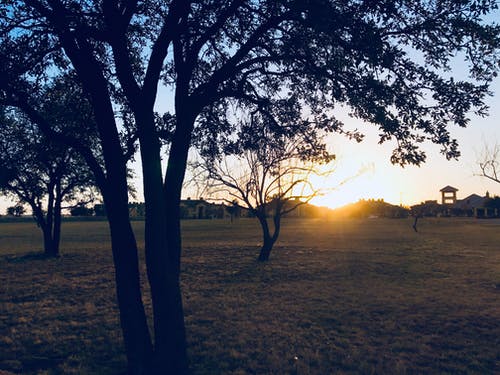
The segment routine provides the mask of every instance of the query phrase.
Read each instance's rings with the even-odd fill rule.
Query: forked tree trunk
[[[42,208],[36,205],[34,201],[32,202],[28,202],[32,208],[33,214],[37,223],[41,230],[43,235],[43,241],[44,255],[48,257],[58,257],[58,247],[55,246],[53,235],[53,222],[50,220],[48,220],[48,214],[44,215]],[[51,209],[46,211],[52,211]]]
[[[146,208],[145,239],[146,258],[148,278],[152,296],[155,339],[154,343],[153,374],[163,374],[182,375],[188,373],[184,317],[179,279],[180,236],[177,213],[179,202],[171,209],[167,209],[167,201],[173,199],[181,193],[166,194],[163,184],[162,177],[160,147],[154,128],[154,120],[151,114],[144,114],[141,125],[141,129],[150,129],[150,131],[143,131],[140,138],[141,144],[141,155],[143,171],[144,193]],[[171,154],[176,152],[177,143],[172,142],[171,149]]]
[[[58,257],[60,253],[59,251],[60,247],[61,219],[61,202],[62,198],[57,190],[54,199],[49,199],[46,217],[41,226],[42,228],[44,240],[44,252],[46,256],[53,257]],[[39,214],[43,217],[43,213]]]

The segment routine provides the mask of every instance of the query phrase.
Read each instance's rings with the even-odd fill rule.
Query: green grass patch
[[[383,219],[326,221],[285,219],[281,238],[266,265],[256,262],[261,239],[257,221],[241,219],[232,224],[225,221],[183,221],[184,245],[182,281],[191,370],[196,374],[500,374],[500,240],[500,220],[444,219],[423,219],[416,234],[411,227],[412,221]],[[114,277],[107,224],[103,222],[63,222],[62,256],[56,260],[40,257],[41,235],[33,223],[0,223],[0,371],[28,374],[120,374],[126,369],[114,289]],[[143,237],[143,222],[133,222],[139,242]],[[144,299],[150,312],[150,298],[145,286]],[[143,281],[146,269],[142,263]]]

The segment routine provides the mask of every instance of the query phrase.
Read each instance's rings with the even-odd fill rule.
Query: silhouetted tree
[[[204,151],[201,162],[193,162],[193,168],[204,173],[196,173],[201,179],[201,184],[207,187],[206,193],[218,196],[227,203],[236,204],[249,210],[259,221],[262,231],[263,242],[258,259],[260,261],[268,261],[271,251],[280,234],[282,217],[304,205],[321,193],[321,189],[315,188],[310,178],[329,175],[333,170],[321,170],[321,164],[327,164],[335,158],[326,149],[319,134],[312,137],[299,133],[286,136],[277,134],[272,129],[273,123],[253,113],[248,124],[242,126],[238,135],[239,143],[231,148],[230,154],[224,157],[216,153]]]
[[[0,121],[1,132],[0,143],[0,193],[13,197],[30,206],[34,217],[43,234],[45,254],[49,256],[58,256],[59,252],[61,226],[62,203],[78,200],[82,194],[89,193],[93,186],[92,175],[79,155],[72,151],[68,147],[55,144],[41,133],[38,128],[31,123],[20,113],[11,112],[10,114],[2,114]]]
[[[480,176],[484,177],[500,184],[500,145],[496,144],[492,146],[485,145],[481,158],[482,159],[478,162],[480,169]]]
[[[92,208],[88,208],[84,203],[79,203],[74,207],[70,209],[70,212],[71,216],[92,216],[94,212]]]
[[[25,208],[21,205],[18,204],[14,206],[9,206],[6,211],[8,215],[17,217],[21,216],[26,212]]]
[[[231,223],[233,223],[234,219],[240,216],[241,214],[241,208],[239,204],[238,205],[238,200],[234,199],[232,201],[225,205],[225,210],[229,213],[230,217]]]
[[[143,373],[154,369],[159,373],[182,374],[187,372],[183,313],[179,282],[181,243],[179,215],[181,191],[190,146],[208,147],[233,144],[236,131],[232,109],[257,110],[267,114],[285,134],[294,134],[294,124],[320,130],[349,133],[331,110],[342,104],[350,108],[352,115],[379,126],[382,141],[395,140],[397,144],[391,160],[396,163],[422,163],[426,156],[417,146],[426,139],[441,145],[448,159],[458,156],[457,142],[448,135],[448,124],[466,125],[468,111],[485,114],[484,97],[498,65],[498,28],[483,23],[483,17],[496,6],[495,0],[475,1],[341,1],[315,0],[254,1],[234,0],[228,2],[171,0],[165,1],[108,0],[104,1],[21,0],[3,2],[0,6],[0,100],[21,108],[53,138],[66,142],[79,151],[93,170],[105,203],[111,232],[120,314],[130,373]],[[68,70],[76,74],[91,102],[99,133],[104,165],[100,164],[85,143],[65,132],[54,129],[33,108],[38,92],[39,77],[49,79],[59,72]],[[137,245],[129,222],[126,161],[134,151],[137,138],[140,145],[146,212],[145,252],[153,304],[155,341],[152,345],[140,291]],[[154,107],[160,82],[173,89],[175,114],[170,115],[159,130]],[[469,61],[471,80],[454,80],[449,74],[450,59],[458,55]],[[168,144],[168,160],[163,180],[160,135]],[[128,107],[126,120],[118,126],[114,111],[120,106]]]

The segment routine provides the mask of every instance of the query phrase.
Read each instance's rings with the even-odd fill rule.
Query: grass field
[[[412,221],[383,219],[330,221],[285,219],[282,235],[267,265],[256,263],[260,236],[256,222],[241,219],[233,224],[223,221],[188,221],[183,223],[184,245],[182,281],[191,370],[198,374],[500,374],[500,220],[444,219],[421,219],[418,234],[411,229]],[[116,374],[125,372],[125,364],[114,293],[113,270],[107,228],[105,222],[68,222],[63,225],[62,258],[44,259],[33,254],[40,249],[40,234],[32,223],[0,223],[0,371],[28,374]],[[142,240],[143,222],[134,222],[138,238]],[[145,300],[149,311],[149,300],[145,287]]]

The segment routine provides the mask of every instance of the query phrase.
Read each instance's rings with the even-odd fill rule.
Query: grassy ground
[[[221,221],[189,221],[184,223],[183,287],[190,362],[193,374],[500,374],[500,221],[464,219],[424,219],[419,222],[419,233],[413,233],[410,220],[373,219],[336,221],[285,220],[282,236],[266,265],[255,262],[260,238],[256,222],[242,219],[233,224]],[[60,259],[44,259],[33,254],[41,247],[37,227],[29,223],[0,223],[0,370],[26,374],[118,374],[124,371],[125,365],[114,293],[113,272],[107,228],[104,222],[64,222],[63,255]],[[138,237],[142,239],[143,223],[134,222]]]

